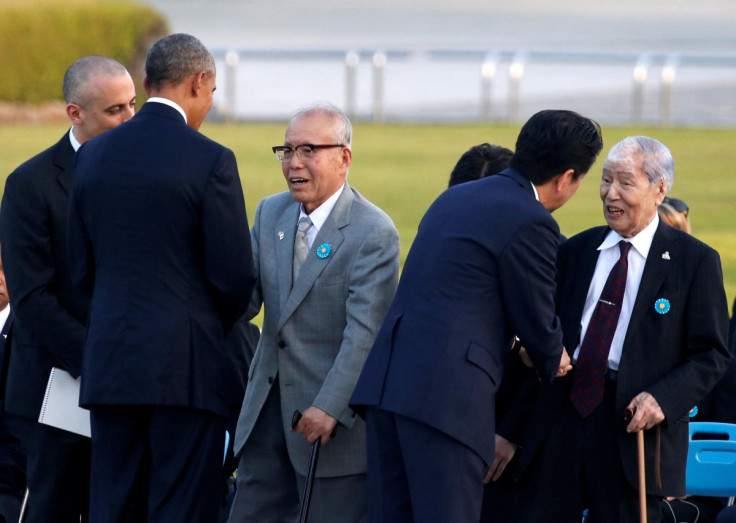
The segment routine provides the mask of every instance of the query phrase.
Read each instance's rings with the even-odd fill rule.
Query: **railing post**
[[[226,53],[225,60],[226,67],[225,84],[225,99],[224,116],[226,121],[232,121],[236,119],[237,82],[237,71],[239,60],[239,52],[231,50]]]
[[[492,111],[493,107],[492,96],[493,81],[495,77],[499,60],[498,54],[494,52],[489,52],[486,56],[482,65],[481,72],[481,120],[486,121],[492,120]]]
[[[345,112],[349,119],[355,119],[357,112],[357,68],[360,62],[360,55],[354,51],[347,51],[345,58]]]
[[[651,63],[651,57],[647,54],[641,54],[635,66],[633,72],[632,103],[632,114],[631,116],[632,124],[638,125],[642,124],[643,120],[644,85],[647,79],[649,70]]]
[[[376,51],[373,56],[372,62],[373,68],[373,122],[384,122],[385,118],[384,109],[384,72],[387,61],[387,55],[381,51]]]
[[[672,122],[672,86],[675,80],[677,69],[679,65],[679,56],[675,54],[669,54],[662,69],[660,95],[660,121],[662,125],[670,126]]]
[[[509,119],[512,122],[518,122],[520,117],[520,83],[525,71],[527,59],[527,55],[524,51],[520,51],[515,54],[509,69],[508,107]]]

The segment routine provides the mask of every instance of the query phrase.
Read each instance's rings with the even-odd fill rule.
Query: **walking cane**
[[[645,462],[644,445],[644,431],[640,429],[637,433],[638,472],[639,486],[640,522],[643,523],[647,523],[646,496]],[[633,417],[636,411],[636,407],[626,409],[625,417],[626,421],[630,421]]]
[[[312,446],[312,450],[307,473],[303,498],[300,512],[299,523],[307,523],[309,507],[311,500],[312,490],[318,461],[321,442],[321,438],[317,438]],[[299,410],[295,410],[292,419],[292,429],[295,429],[303,414]],[[335,433],[334,429],[330,437],[334,437]]]

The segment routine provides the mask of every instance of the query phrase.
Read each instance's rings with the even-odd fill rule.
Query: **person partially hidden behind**
[[[497,145],[492,145],[488,143],[483,143],[472,147],[462,154],[451,172],[448,187],[451,187],[465,182],[479,179],[496,174],[508,168],[513,152],[507,148]]]
[[[22,164],[8,177],[0,211],[0,241],[6,253],[5,268],[9,293],[15,317],[13,332],[13,347],[8,369],[5,410],[18,416],[22,425],[22,443],[27,455],[27,476],[29,497],[25,523],[78,523],[88,518],[90,439],[37,422],[51,369],[56,366],[77,378],[80,374],[90,299],[72,286],[66,248],[69,198],[76,150],[102,133],[127,121],[133,116],[136,96],[133,80],[124,66],[112,59],[94,55],[80,58],[69,67],[63,79],[63,92],[67,102],[66,113],[73,126],[56,144]]]
[[[0,507],[0,523],[14,523],[19,521],[20,512],[26,486],[26,457],[21,445],[18,421],[14,415],[4,411],[5,395],[5,388],[7,380],[7,368],[12,342],[12,328],[14,317],[9,301],[2,262],[0,256],[0,324],[2,337],[0,337]]]

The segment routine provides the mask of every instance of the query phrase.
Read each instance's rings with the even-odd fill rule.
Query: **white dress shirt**
[[[303,205],[300,205],[300,213],[299,220],[303,217],[308,217],[312,223],[306,232],[309,249],[310,247],[310,250],[318,233],[321,228],[334,207],[337,201],[344,189],[345,185],[344,183],[337,191],[318,207],[308,215],[305,213]]]
[[[160,97],[151,97],[145,102],[147,103],[151,102],[164,104],[169,106],[177,110],[181,114],[183,118],[185,123],[187,123],[187,118],[186,114],[182,108],[178,104],[171,100],[166,98]]]
[[[611,270],[620,257],[620,251],[618,244],[621,240],[630,241],[632,245],[628,255],[628,271],[622,307],[608,357],[608,368],[618,370],[624,341],[644,269],[645,264],[659,220],[657,212],[654,218],[645,228],[632,238],[628,239],[624,238],[612,229],[598,248],[600,252],[593,277],[590,284],[581,320],[581,331],[580,343],[574,351],[573,361],[577,361],[579,354],[580,348],[596,305]]]

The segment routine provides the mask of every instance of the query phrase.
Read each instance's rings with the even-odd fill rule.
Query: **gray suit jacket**
[[[264,304],[265,312],[262,334],[250,369],[245,397],[236,432],[234,452],[239,453],[250,435],[277,374],[281,397],[282,420],[291,462],[298,474],[306,475],[311,446],[301,435],[289,431],[294,410],[302,411],[313,405],[339,420],[337,436],[322,449],[317,475],[325,478],[366,472],[365,424],[347,405],[360,372],[393,297],[397,285],[399,265],[399,237],[391,219],[347,184],[330,215],[320,230],[296,281],[292,283],[293,246],[300,205],[286,192],[266,198],[259,204],[251,232],[254,260],[258,278],[249,313],[252,318]],[[329,256],[317,256],[317,248],[326,244],[330,246]]]

